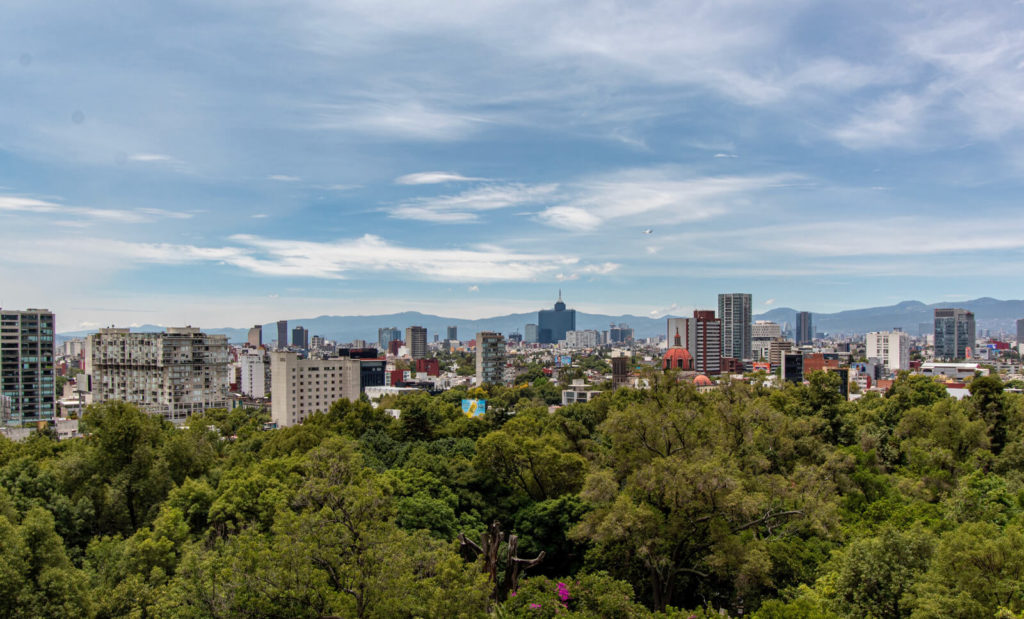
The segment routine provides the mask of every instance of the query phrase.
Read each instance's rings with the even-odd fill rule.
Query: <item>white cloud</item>
[[[766,306],[770,306],[774,304],[777,301],[773,298],[769,298],[771,299],[767,299],[764,303]]]
[[[255,219],[260,219],[269,217],[268,216],[268,215],[264,213],[256,213],[258,214],[253,214],[251,217]]]
[[[470,292],[479,292],[479,290],[480,290],[478,285],[470,285],[467,290]]]
[[[176,162],[177,160],[173,157],[165,154],[149,153],[135,153],[137,154],[132,154],[127,157],[128,161],[138,162],[155,163],[163,162],[164,163]]]
[[[486,178],[474,177],[469,177],[456,173],[437,171],[425,172],[407,174],[395,179],[395,184],[406,185],[413,185],[434,184],[452,182],[486,181]]]
[[[476,131],[486,120],[480,116],[433,108],[416,101],[396,99],[393,103],[386,100],[356,102],[347,104],[328,104],[312,106],[314,117],[309,128],[320,130],[341,130],[372,135],[383,138],[435,141],[447,141],[461,139]]]
[[[282,182],[297,182],[303,180],[299,177],[290,175],[280,174],[267,175],[267,179]]]
[[[133,210],[102,209],[98,208],[63,205],[52,201],[16,196],[0,195],[0,212],[20,212],[34,214],[58,214],[73,218],[83,218],[123,223],[142,223],[151,221],[155,218],[189,219],[192,215],[187,213],[151,208],[141,208]],[[69,226],[81,226],[86,222],[70,220],[59,224]]]
[[[717,158],[738,158],[738,155],[726,153],[717,153],[712,157]]]
[[[388,211],[391,217],[450,223],[458,223],[476,220],[479,212],[540,203],[551,198],[558,188],[557,184],[529,185],[512,183],[504,185],[490,185],[476,188],[452,195],[418,198],[407,201]]]

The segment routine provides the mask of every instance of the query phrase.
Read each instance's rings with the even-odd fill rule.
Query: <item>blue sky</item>
[[[0,306],[46,306],[57,312],[59,330],[138,323],[232,326],[322,314],[363,314],[413,310],[472,318],[549,306],[561,287],[569,304],[583,311],[653,315],[715,306],[717,292],[751,291],[757,312],[783,305],[823,312],[916,299],[931,302],[979,297],[1019,298],[1024,226],[1019,207],[1024,167],[1024,4],[1007,2],[512,2],[175,1],[163,3],[6,0],[0,10]]]

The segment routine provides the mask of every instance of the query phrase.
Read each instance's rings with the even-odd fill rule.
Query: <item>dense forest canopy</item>
[[[669,375],[651,375],[652,388],[610,390],[590,402],[549,410],[558,389],[541,375],[525,386],[398,396],[380,406],[342,400],[301,426],[264,431],[265,416],[253,410],[209,411],[180,428],[119,402],[94,405],[81,420],[86,437],[59,442],[42,432],[19,444],[0,439],[0,613],[7,617],[516,617],[805,617],[1024,617],[1024,397],[1005,392],[997,377],[974,378],[970,397],[958,402],[928,378],[903,374],[885,396],[870,393],[852,403],[839,396],[836,374],[815,373],[806,384],[771,390],[734,381],[705,394]],[[495,522],[517,538],[518,547],[496,546],[501,566],[513,555],[544,560],[520,573],[515,587],[456,539],[477,540]],[[457,403],[469,395],[488,397],[489,413],[466,418]],[[383,409],[401,410],[398,420]]]

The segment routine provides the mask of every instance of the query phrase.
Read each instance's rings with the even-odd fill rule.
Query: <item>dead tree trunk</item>
[[[493,586],[492,598],[499,602],[507,599],[509,592],[517,591],[520,572],[541,563],[546,553],[542,550],[535,559],[518,558],[518,535],[512,534],[507,536],[501,529],[499,521],[494,521],[482,535],[480,545],[468,539],[463,533],[459,533],[460,552],[466,561],[474,561],[482,555],[483,559],[481,570],[486,573]],[[502,544],[506,544],[506,551],[503,558],[500,552]],[[503,563],[502,573],[499,578],[499,567]]]

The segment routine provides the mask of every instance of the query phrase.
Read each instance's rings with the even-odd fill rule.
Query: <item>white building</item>
[[[574,330],[566,332],[565,347],[574,349],[579,348],[596,348],[601,345],[602,334],[595,330],[587,330],[577,331]]]
[[[90,385],[88,398],[91,403],[120,400],[130,403],[149,413],[158,414],[175,423],[182,423],[189,415],[213,408],[228,408],[230,404],[228,393],[229,348],[226,335],[206,335],[197,328],[182,327],[155,333],[134,333],[122,328],[106,328],[88,337],[85,349],[85,372],[89,379],[83,383]]]
[[[960,379],[965,379],[973,376],[978,373],[983,376],[988,376],[990,371],[986,368],[982,368],[978,363],[962,362],[927,362],[922,364],[920,369],[920,373],[927,376],[942,376],[947,378]]]
[[[241,367],[239,388],[242,393],[253,398],[266,398],[266,375],[267,366],[265,360],[265,352],[261,349],[244,349],[239,356],[239,363]]]
[[[355,400],[360,397],[362,364],[359,359],[344,358],[326,359],[300,359],[296,352],[274,352],[270,354],[272,392],[271,397],[271,417],[278,427],[300,424],[317,411],[326,412],[335,401],[344,398]]]
[[[490,332],[478,332],[476,336],[476,372],[475,377],[477,386],[485,383],[492,384],[504,384],[504,370],[506,363],[506,348],[504,338],[500,333]]]
[[[767,321],[756,321],[751,327],[751,338],[752,358],[756,360],[759,359],[769,359],[771,343],[781,338],[782,334],[781,326],[775,322]]]
[[[910,340],[909,335],[901,331],[887,331],[885,332],[871,332],[866,335],[866,349],[865,356],[869,359],[879,359],[884,366],[887,374],[909,369],[909,352]]]

